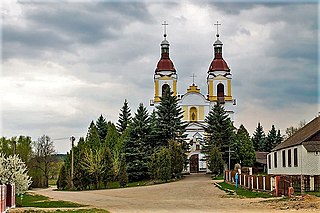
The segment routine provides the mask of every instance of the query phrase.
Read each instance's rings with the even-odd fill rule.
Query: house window
[[[320,154],[320,152],[316,151],[315,154],[315,156],[319,156]]]
[[[288,167],[289,167],[293,166],[290,164],[292,164],[291,159],[291,149],[289,149],[288,152]]]
[[[285,150],[283,150],[282,153],[282,166],[285,167],[286,167],[286,161]]]
[[[268,168],[271,169],[271,155],[268,155]]]
[[[277,168],[277,152],[274,152],[274,168]]]
[[[298,151],[296,147],[294,150],[294,166],[297,167],[298,165]]]

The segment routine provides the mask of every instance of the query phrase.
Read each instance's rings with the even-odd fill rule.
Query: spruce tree
[[[265,151],[268,152],[272,152],[270,151],[278,144],[276,143],[280,140],[277,137],[277,132],[274,125],[272,125],[272,127],[270,131],[268,133],[267,138],[267,142],[265,148],[264,152]]]
[[[169,88],[164,91],[165,92],[161,98],[161,102],[157,107],[156,115],[157,113],[157,120],[158,120],[156,129],[159,142],[158,146],[163,146],[168,147],[169,140],[172,139],[184,144],[184,140],[187,135],[184,134],[188,123],[183,122],[183,111],[178,104],[178,101]]]
[[[224,157],[225,162],[227,162],[228,157],[228,153],[226,153],[226,152],[232,144],[233,132],[234,128],[232,123],[228,115],[223,106],[218,103],[211,109],[211,110],[205,119],[206,127],[205,125],[205,130],[207,134],[206,138],[205,139],[205,144],[203,148],[203,151],[208,154],[210,154],[210,149],[211,151],[212,147],[217,147],[222,153]]]
[[[276,142],[273,148],[274,148],[283,141],[283,136],[281,134],[280,130],[277,131]]]
[[[211,146],[209,151],[207,155],[207,162],[209,170],[214,174],[218,175],[222,173],[225,161],[224,163],[224,161],[222,157],[221,151],[219,147],[213,146]]]
[[[94,149],[98,149],[96,148],[100,147],[100,140],[99,136],[98,131],[93,121],[92,121],[88,129],[87,135],[86,138],[86,143],[89,148]]]
[[[96,122],[96,125],[98,132],[100,140],[101,145],[103,143],[104,143],[107,133],[107,123],[105,119],[102,115],[102,113]]]
[[[125,146],[125,159],[127,164],[127,168],[128,176],[130,182],[144,179],[148,177],[148,163],[150,159],[152,148],[149,139],[150,130],[149,121],[149,117],[146,109],[141,102],[138,108],[134,118],[133,118],[131,126],[129,128],[129,137]]]
[[[125,159],[121,159],[120,168],[119,174],[119,178],[118,180],[121,187],[125,187],[127,185],[128,181],[128,175],[126,170],[127,166],[126,168],[126,163]]]
[[[57,188],[60,189],[65,189],[68,183],[67,178],[66,169],[64,165],[62,165],[60,169],[59,176],[57,182]]]
[[[110,149],[112,151],[113,151],[115,147],[118,142],[120,136],[119,135],[119,134],[116,129],[115,125],[113,123],[109,122],[108,124],[107,133],[105,140],[105,142]]]
[[[265,134],[263,130],[263,128],[260,123],[259,121],[257,128],[256,126],[256,128],[254,133],[253,134],[252,140],[255,151],[263,151],[265,150],[266,142],[266,138]]]
[[[239,145],[240,149],[239,150],[239,163],[242,162],[240,163],[244,166],[253,166],[253,163],[254,165],[256,159],[255,154],[255,152],[252,141],[251,140],[248,132],[242,124],[241,124],[237,132],[236,136],[236,140]]]
[[[120,134],[124,134],[123,133],[129,125],[131,120],[131,111],[128,105],[128,103],[126,99],[125,99],[124,103],[121,109],[120,108],[119,119],[117,125],[117,129]]]

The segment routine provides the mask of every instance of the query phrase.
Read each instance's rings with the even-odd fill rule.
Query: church
[[[224,106],[232,121],[234,121],[234,109],[236,102],[232,95],[232,76],[231,71],[222,54],[222,49],[223,43],[219,40],[218,26],[222,24],[216,23],[217,29],[216,40],[213,45],[213,60],[209,62],[209,67],[207,71],[207,88],[205,92],[201,92],[197,85],[193,82],[186,90],[186,93],[182,94],[177,94],[178,78],[178,72],[175,68],[174,64],[169,55],[169,41],[167,40],[166,27],[166,22],[164,22],[164,38],[160,45],[161,47],[161,57],[157,64],[154,74],[154,97],[149,104],[152,106],[157,106],[160,102],[163,91],[169,88],[177,98],[179,104],[183,110],[183,119],[188,125],[186,129],[187,141],[190,145],[190,148],[187,154],[189,163],[185,172],[191,173],[204,172],[208,172],[204,153],[201,152],[204,141],[205,131],[204,132],[205,118],[212,107],[218,102]]]

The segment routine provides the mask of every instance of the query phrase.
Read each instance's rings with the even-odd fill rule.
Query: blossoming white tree
[[[25,163],[20,159],[18,155],[12,155],[8,157],[3,156],[5,155],[0,154],[0,180],[1,184],[15,184],[16,190],[16,194],[22,194],[26,191],[27,191],[32,182],[30,177],[28,176],[27,171],[27,167]]]

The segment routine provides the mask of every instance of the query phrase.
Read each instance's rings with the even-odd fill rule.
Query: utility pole
[[[231,151],[230,148],[230,144],[229,147],[228,151],[225,152],[228,152],[228,168],[229,172],[230,170],[231,166],[230,168],[231,160],[231,153],[235,151]]]
[[[76,137],[72,136],[70,138],[72,146],[71,153],[72,157],[71,162],[72,160],[71,165],[71,186],[73,190],[74,187],[73,179],[74,177],[74,144],[75,138]]]

